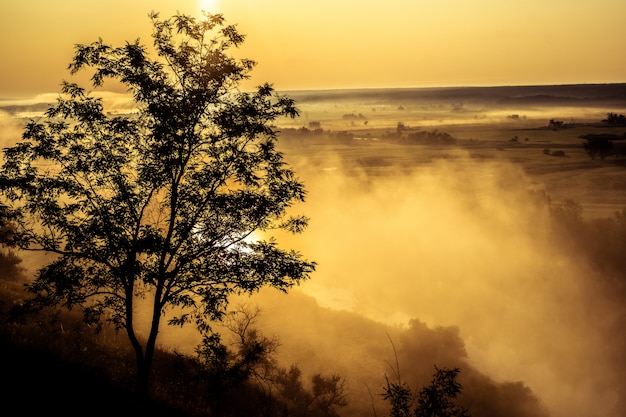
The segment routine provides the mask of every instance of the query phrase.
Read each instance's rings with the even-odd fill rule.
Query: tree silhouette
[[[602,120],[602,122],[611,125],[616,125],[621,126],[626,125],[626,117],[622,114],[617,114],[611,112],[607,114],[607,118]]]
[[[456,381],[456,377],[460,371],[458,368],[450,369],[443,368],[441,369],[435,366],[435,371],[430,385],[423,387],[417,397],[417,405],[414,411],[415,417],[470,417],[468,410],[455,404],[456,397],[460,394],[462,389],[461,384]]]
[[[459,368],[449,369],[436,367],[430,385],[424,386],[415,397],[409,385],[400,379],[399,368],[397,366],[396,376],[399,382],[390,382],[386,376],[386,385],[384,389],[383,398],[390,404],[390,417],[470,417],[469,410],[456,404],[456,397],[462,392],[462,385],[455,380],[460,372]]]
[[[83,307],[85,322],[101,325],[105,320],[124,330],[137,356],[137,393],[145,398],[161,319],[168,310],[171,314],[170,324],[194,323],[202,334],[212,335],[211,321],[222,319],[230,294],[249,293],[268,285],[284,291],[309,276],[316,266],[296,252],[280,249],[274,239],[254,241],[250,235],[255,231],[287,230],[299,234],[306,226],[307,218],[287,215],[288,209],[305,198],[305,189],[275,147],[278,134],[272,124],[277,117],[298,115],[292,99],[277,95],[267,83],[251,93],[240,92],[237,85],[248,76],[255,62],[228,56],[229,49],[240,45],[245,38],[220,15],[205,14],[202,20],[179,14],[164,20],[155,12],[149,14],[154,28],[154,58],[138,40],[116,48],[99,41],[86,45],[77,45],[70,69],[72,73],[91,68],[94,89],[102,86],[106,79],[116,79],[132,93],[137,111],[129,116],[112,116],[105,112],[103,101],[76,84],[63,82],[61,95],[43,118],[27,123],[21,142],[5,150],[0,182],[4,217],[14,225],[9,241],[22,249],[56,254],[53,260],[39,271],[29,289],[34,295],[26,309],[49,306]],[[135,321],[140,298],[148,299],[149,328],[143,333]]]

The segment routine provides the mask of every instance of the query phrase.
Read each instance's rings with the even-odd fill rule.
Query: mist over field
[[[287,160],[294,165],[310,193],[301,210],[312,219],[309,229],[292,243],[305,254],[311,254],[319,264],[315,277],[296,290],[312,298],[323,311],[315,314],[301,308],[307,302],[279,302],[271,295],[269,303],[259,300],[269,327],[282,339],[286,356],[292,347],[294,361],[317,372],[328,362],[352,377],[352,390],[366,408],[367,388],[379,388],[384,382],[380,374],[391,372],[388,362],[394,359],[387,333],[392,333],[401,347],[400,368],[411,383],[427,384],[432,366],[460,366],[467,399],[478,415],[540,415],[542,407],[553,416],[622,415],[625,387],[621,377],[624,371],[624,300],[605,287],[606,276],[581,253],[571,253],[567,238],[557,233],[545,198],[558,202],[568,198],[595,207],[607,202],[601,216],[609,216],[624,207],[617,187],[626,177],[621,166],[594,167],[574,130],[567,133],[530,129],[547,126],[550,119],[558,117],[585,122],[606,116],[606,106],[624,109],[623,96],[590,100],[591,88],[575,99],[548,94],[565,94],[565,89],[557,91],[529,91],[538,98],[475,96],[460,102],[458,97],[434,107],[444,115],[441,129],[471,136],[474,128],[484,146],[438,147],[432,150],[409,146],[392,151],[374,140],[386,131],[368,131],[377,121],[391,132],[410,107],[398,97],[374,104],[370,101],[383,95],[343,97],[351,103],[342,108],[341,96],[333,97],[333,106],[320,107],[317,116],[335,117],[333,127],[343,124],[357,142],[325,147],[286,148]],[[481,103],[488,120],[476,118],[472,128],[459,119],[459,108],[472,107],[466,103]],[[363,110],[376,105],[362,117],[370,123],[338,119],[337,115],[352,106],[358,115],[358,102]],[[547,146],[565,150],[564,167],[542,153]],[[428,107],[422,122],[407,122],[417,130],[432,128]],[[295,330],[282,330],[280,322],[291,322]],[[479,126],[490,126],[491,141]],[[502,398],[506,411],[493,404]],[[394,115],[382,118],[381,107]],[[481,385],[488,394],[471,391]],[[491,398],[493,409],[482,408]],[[358,324],[348,318],[366,317]],[[507,146],[526,142],[518,148]]]
[[[261,296],[258,301],[271,328],[283,342],[286,356],[293,349],[293,360],[314,372],[328,365],[351,376],[352,390],[366,396],[363,383],[377,389],[383,385],[382,374],[391,372],[384,360],[393,360],[393,353],[385,332],[393,332],[402,348],[416,351],[401,355],[400,368],[411,383],[425,384],[433,365],[462,367],[460,380],[471,394],[473,378],[488,376],[499,382],[521,382],[541,400],[553,416],[604,414],[616,413],[624,388],[620,379],[624,369],[615,365],[620,353],[611,347],[624,345],[614,327],[623,315],[623,307],[597,288],[598,273],[580,257],[571,257],[561,250],[561,242],[552,237],[547,211],[531,198],[531,182],[518,167],[510,164],[474,162],[462,154],[454,162],[443,161],[407,174],[373,178],[343,173],[341,169],[311,173],[299,165],[311,194],[304,210],[312,218],[309,230],[293,243],[303,253],[314,254],[319,266],[314,278],[298,290],[315,299],[319,306],[330,310],[311,314],[311,304],[288,302],[293,293],[280,301],[269,295],[269,303]],[[521,386],[507,402],[510,413],[522,404],[532,404]],[[476,409],[478,400],[490,401],[475,393],[470,401]],[[350,322],[345,312],[357,313]],[[324,159],[337,166],[330,155]],[[357,320],[361,316],[373,321]]]
[[[280,142],[287,160],[308,189],[307,201],[293,210],[311,219],[303,235],[275,235],[282,246],[296,249],[319,264],[311,279],[286,294],[267,289],[242,301],[262,308],[257,325],[264,334],[279,337],[279,360],[287,365],[295,363],[306,373],[337,373],[345,377],[350,392],[344,415],[385,415],[381,395],[386,376],[395,379],[395,347],[401,376],[412,387],[428,384],[435,366],[461,368],[459,379],[464,389],[460,401],[474,416],[621,416],[625,408],[626,334],[623,323],[626,313],[622,288],[614,284],[610,274],[598,268],[559,231],[550,207],[569,198],[579,202],[586,217],[607,217],[626,207],[626,172],[621,161],[592,161],[582,147],[581,133],[609,131],[598,122],[610,111],[626,112],[626,87],[621,85],[482,89],[443,89],[371,91],[294,92],[302,117],[283,124]],[[20,112],[39,108],[1,107],[0,140],[4,147],[20,135]],[[199,340],[191,331],[163,328],[161,344],[189,352]],[[438,142],[416,145],[399,144],[402,135],[419,134],[429,131]],[[106,96],[112,112],[131,112],[121,96]],[[554,119],[565,121],[569,128],[553,129],[549,124]],[[33,271],[40,262],[25,255],[24,263]],[[551,153],[556,149],[564,154],[558,158]]]

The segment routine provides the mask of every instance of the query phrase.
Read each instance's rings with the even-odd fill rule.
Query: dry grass
[[[22,291],[26,279],[20,274],[3,274],[0,289],[0,314],[2,321],[0,328],[0,344],[2,351],[2,376],[4,383],[2,394],[3,408],[13,410],[23,415],[105,416],[119,414],[129,414],[161,416],[179,416],[194,415],[193,410],[171,407],[177,403],[167,396],[174,394],[168,386],[171,382],[172,362],[176,360],[176,355],[166,351],[159,351],[153,395],[148,403],[138,403],[133,395],[134,379],[134,355],[124,335],[106,326],[101,333],[96,333],[83,322],[77,311],[51,310],[44,311],[22,323],[10,323],[8,319],[10,307],[29,296]],[[0,264],[4,267],[8,258],[2,257]]]

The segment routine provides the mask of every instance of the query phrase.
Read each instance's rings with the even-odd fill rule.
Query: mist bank
[[[392,352],[385,334],[391,327],[414,335],[419,354],[402,356],[401,367],[417,371],[404,373],[425,385],[424,376],[438,361],[464,365],[466,390],[477,389],[476,381],[487,377],[492,384],[505,384],[520,397],[540,408],[544,405],[551,416],[619,415],[625,391],[623,380],[623,299],[607,289],[605,272],[592,265],[582,253],[577,254],[556,227],[544,191],[520,166],[502,161],[476,161],[461,150],[456,157],[394,172],[390,167],[386,175],[372,175],[347,164],[332,153],[288,156],[309,189],[308,201],[297,210],[311,217],[310,226],[301,237],[278,236],[280,240],[318,261],[318,271],[297,290],[313,298],[326,313],[313,314],[300,303],[254,298],[274,324],[267,327],[283,341],[282,353],[305,366],[324,366],[351,374],[355,387],[382,375]],[[356,324],[339,319],[349,312],[381,325],[375,337]],[[436,328],[447,334],[430,347],[422,346]],[[497,403],[496,394],[486,396]]]

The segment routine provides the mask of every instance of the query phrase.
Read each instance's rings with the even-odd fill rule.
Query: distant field
[[[282,131],[281,145],[290,158],[305,158],[319,165],[318,169],[362,170],[370,175],[390,175],[417,169],[437,160],[454,160],[460,169],[467,155],[473,161],[507,161],[521,166],[539,188],[544,188],[555,202],[571,198],[582,204],[584,215],[591,217],[611,215],[626,206],[626,161],[611,156],[603,160],[592,160],[583,149],[581,135],[607,133],[615,135],[626,135],[626,126],[610,127],[601,121],[610,113],[626,114],[626,84],[590,85],[400,89],[333,90],[325,91],[294,91],[282,93],[294,98],[300,111],[300,118],[279,120],[278,126]],[[0,102],[0,141],[3,145],[13,143],[21,134],[17,121],[39,116],[48,107],[47,103],[22,104]],[[424,133],[450,136],[455,142],[450,144],[404,145],[393,135],[410,136]],[[562,128],[556,130],[550,127],[550,120],[562,123]],[[104,95],[105,107],[110,104],[111,95]],[[124,107],[123,112],[133,113],[131,107]],[[112,104],[119,105],[119,97],[115,96]],[[121,110],[116,108],[113,114],[120,114]]]
[[[626,89],[623,85],[603,86],[524,87],[462,89],[344,91],[291,93],[301,111],[301,117],[281,122],[284,149],[289,157],[304,157],[318,164],[320,169],[361,169],[372,175],[389,175],[412,170],[438,159],[455,159],[461,168],[463,159],[468,156],[474,161],[506,161],[521,166],[538,188],[544,188],[554,202],[571,199],[581,203],[585,217],[609,216],[626,206],[626,160],[614,156],[592,160],[583,147],[582,135],[605,133],[626,137],[626,126],[611,126],[601,122],[610,113],[626,114]],[[420,132],[447,134],[455,139],[453,144],[437,144],[403,145],[397,138]],[[330,154],[339,160],[341,166],[327,166]],[[550,125],[551,120],[561,124],[560,129]]]

